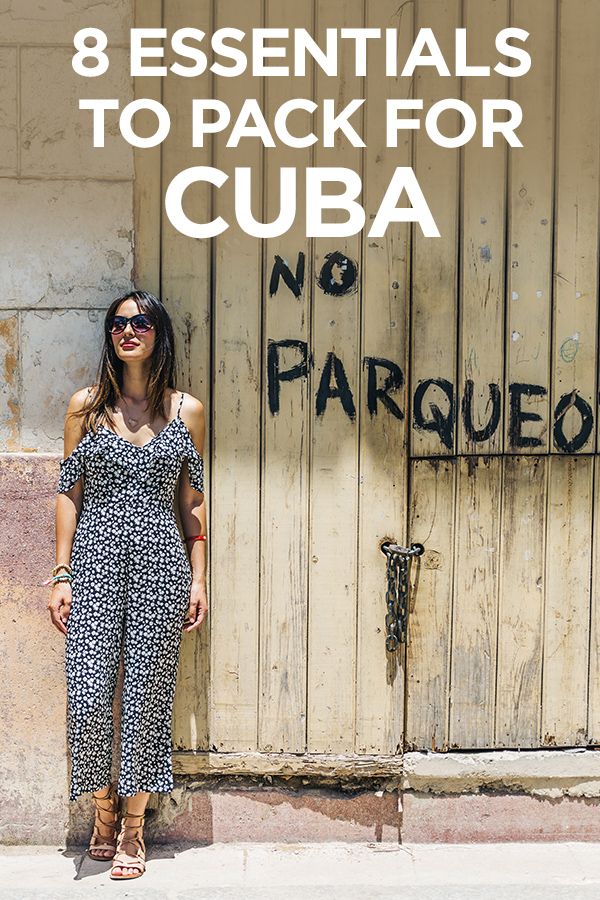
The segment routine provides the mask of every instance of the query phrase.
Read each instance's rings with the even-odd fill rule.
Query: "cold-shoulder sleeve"
[[[204,492],[204,462],[202,457],[199,453],[191,437],[188,432],[187,436],[185,457],[187,460],[190,484],[196,490],[202,493]]]
[[[81,444],[74,449],[70,455],[60,462],[60,472],[56,494],[66,492],[72,488],[80,477],[84,475],[85,467],[85,459],[83,449]]]

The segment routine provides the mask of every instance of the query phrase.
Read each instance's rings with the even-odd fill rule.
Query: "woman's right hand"
[[[72,590],[71,585],[65,581],[63,582],[56,582],[52,588],[50,600],[47,607],[50,611],[52,624],[62,633],[67,635],[66,623],[70,613],[72,601]]]

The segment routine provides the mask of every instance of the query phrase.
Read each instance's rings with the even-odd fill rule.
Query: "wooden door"
[[[244,771],[265,770],[263,760],[305,753],[329,756],[401,753],[404,722],[404,649],[391,657],[385,650],[385,558],[379,547],[386,538],[404,544],[407,538],[408,418],[406,384],[409,346],[410,228],[403,224],[390,228],[384,241],[363,237],[306,240],[303,176],[305,166],[347,166],[362,173],[367,220],[374,215],[395,166],[411,164],[411,132],[397,150],[387,150],[380,126],[386,97],[412,91],[412,84],[384,78],[379,60],[368,80],[342,78],[335,97],[339,108],[366,91],[366,120],[356,122],[374,136],[365,152],[352,147],[339,135],[335,148],[264,149],[258,141],[242,141],[238,149],[225,147],[228,134],[216,135],[210,147],[190,150],[192,98],[215,97],[228,103],[234,117],[247,97],[256,97],[269,118],[283,101],[295,95],[320,101],[331,95],[331,80],[309,68],[307,76],[290,79],[165,79],[160,87],[173,124],[160,160],[138,155],[137,218],[143,255],[138,271],[156,280],[174,319],[181,356],[181,381],[205,403],[209,432],[206,450],[211,613],[207,630],[183,644],[174,723],[178,765],[189,772],[204,764],[190,751],[210,751],[214,766],[227,767],[228,753],[245,760]],[[253,212],[258,221],[272,221],[279,209],[279,167],[298,167],[298,214],[294,227],[279,239],[260,240],[244,235],[235,224],[233,178],[211,196],[200,187],[188,190],[185,212],[201,221],[220,215],[233,225],[210,244],[177,234],[163,211],[160,234],[149,234],[145,212],[178,171],[197,164],[211,164],[232,175],[235,166],[251,166],[258,176],[253,183]],[[155,28],[197,27],[208,32],[230,24],[247,32],[261,24],[304,27],[324,38],[326,28],[402,20],[406,53],[412,37],[412,10],[384,0],[373,5],[354,0],[298,4],[289,0],[201,2],[169,0],[155,10]],[[160,273],[151,268],[153,240],[160,244]],[[344,73],[350,68],[350,44],[339,61]],[[169,50],[164,65],[175,61]]]
[[[495,33],[509,24],[526,29],[534,65],[528,74],[509,85],[495,73],[488,79],[465,79],[462,96],[473,106],[481,97],[511,96],[522,106],[521,149],[480,148],[470,143],[459,152],[439,150],[418,138],[416,152],[417,175],[428,190],[444,237],[432,242],[416,236],[413,275],[412,332],[411,537],[426,544],[415,595],[408,651],[406,747],[421,749],[568,746],[599,742],[597,455],[597,340],[599,104],[596,87],[600,62],[593,42],[600,20],[598,6],[587,2],[549,4],[545,2],[479,3],[464,2],[462,23],[470,33],[473,58],[482,58]],[[437,15],[436,34],[459,27],[461,3],[418,2],[418,27]],[[429,101],[440,80],[425,74],[417,79],[417,93]]]
[[[195,772],[209,750],[217,768],[266,771],[284,760],[373,756],[386,765],[404,750],[589,744],[600,737],[600,620],[596,603],[598,571],[597,385],[598,189],[600,112],[595,91],[600,63],[594,41],[600,14],[592,0],[539,0],[314,1],[234,0],[154,0],[138,9],[140,23],[173,31],[180,27],[305,27],[321,40],[327,27],[398,27],[405,58],[420,27],[431,27],[450,60],[456,28],[467,27],[474,61],[488,60],[496,32],[510,24],[526,29],[535,65],[524,78],[445,79],[424,67],[411,79],[383,77],[383,60],[372,59],[367,79],[345,77],[351,66],[343,53],[336,97],[340,107],[356,96],[366,101],[356,119],[368,147],[265,148],[251,139],[228,149],[226,132],[204,148],[190,149],[192,99],[222,98],[236,116],[245,97],[254,96],[269,116],[291,95],[324,100],[332,85],[316,68],[295,79],[144,78],[136,93],[161,98],[171,112],[172,131],[160,151],[136,151],[136,278],[161,293],[173,316],[181,358],[180,382],[205,402],[209,427],[207,449],[211,610],[207,629],[184,643],[173,726],[180,768]],[[384,239],[305,239],[302,172],[308,166],[346,166],[360,172],[368,223],[396,166],[413,165],[442,237],[424,238],[419,227],[390,226]],[[281,238],[261,241],[236,228],[231,179],[213,195],[197,186],[186,196],[186,212],[200,222],[220,214],[233,225],[210,244],[179,235],[162,210],[165,187],[182,168],[212,164],[231,175],[236,164],[253,167],[253,214],[264,223],[279,213],[279,167],[296,165],[299,176],[296,225]],[[523,108],[522,148],[483,148],[477,139],[460,149],[439,148],[420,131],[404,131],[398,149],[385,147],[384,105],[387,98],[423,98],[424,107],[452,95],[478,108],[483,97],[513,97]],[[392,655],[385,651],[385,559],[379,547],[386,539],[402,544],[420,540],[427,550],[415,569],[408,644]],[[459,117],[446,113],[447,133],[460,131]]]

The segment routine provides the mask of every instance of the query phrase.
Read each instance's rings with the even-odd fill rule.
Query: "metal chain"
[[[386,541],[381,548],[387,559],[386,586],[386,601],[387,611],[385,619],[387,633],[386,638],[386,650],[393,653],[400,643],[406,643],[407,622],[409,605],[409,569],[412,556],[421,556],[425,548],[420,544],[414,544],[409,548],[404,548]]]

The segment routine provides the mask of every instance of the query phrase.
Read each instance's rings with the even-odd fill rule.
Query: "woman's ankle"
[[[96,797],[98,799],[105,799],[110,793],[111,783],[109,783],[103,787],[99,788],[92,792],[92,796]]]

